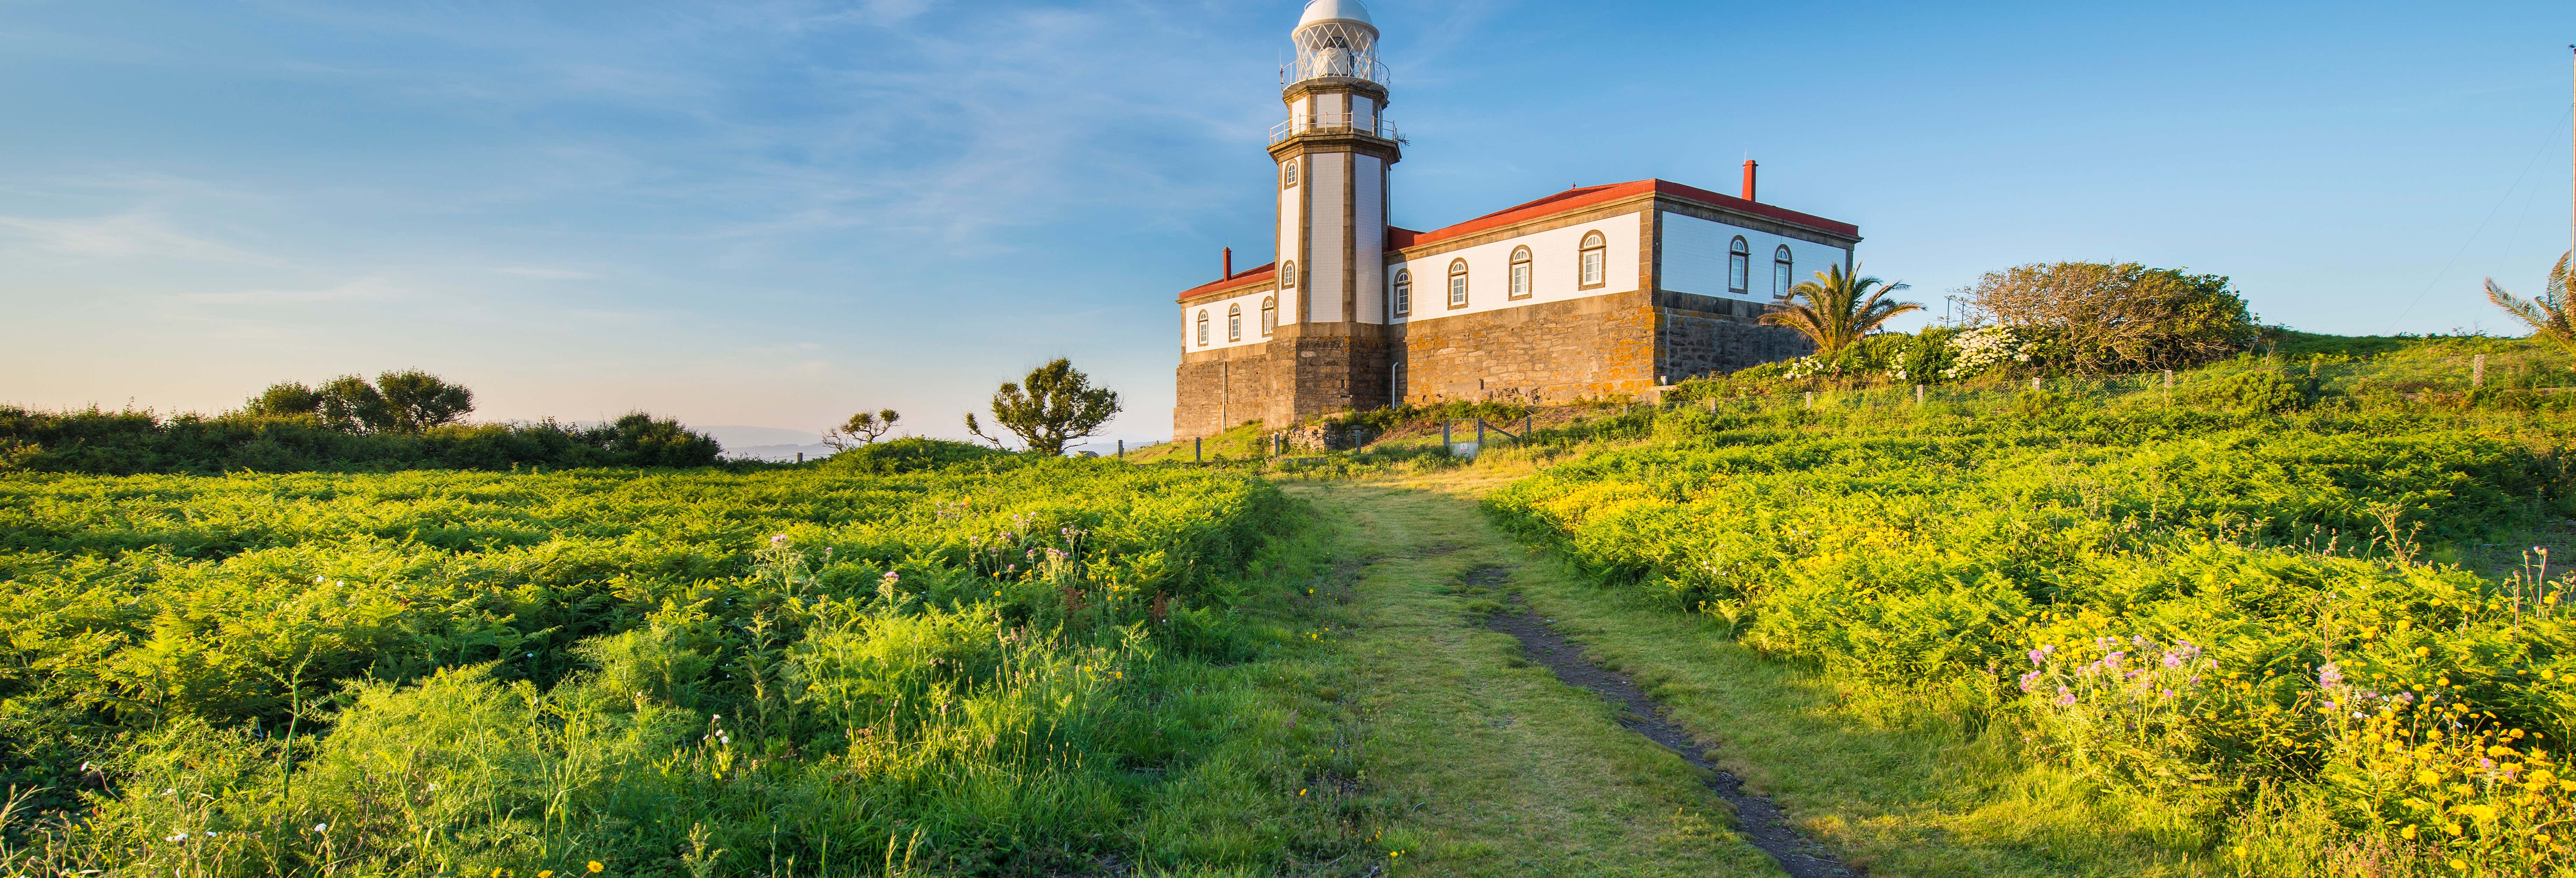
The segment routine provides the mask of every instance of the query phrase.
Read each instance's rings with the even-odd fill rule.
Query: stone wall
[[[1277,429],[1333,412],[1375,409],[1399,400],[1425,404],[1456,400],[1559,404],[1589,397],[1645,394],[1658,383],[1802,356],[1813,349],[1796,331],[1757,324],[1760,303],[1632,292],[1417,321],[1392,327],[1353,323],[1290,324],[1266,343],[1186,353],[1177,371],[1172,435],[1179,440],[1208,436],[1256,419]]]
[[[1357,449],[1374,440],[1378,434],[1375,429],[1363,424],[1336,425],[1314,424],[1294,428],[1284,431],[1287,447],[1296,450],[1325,451]]]
[[[1173,435],[1178,440],[1213,435],[1250,420],[1270,421],[1285,414],[1277,404],[1286,385],[1271,350],[1278,342],[1191,353],[1176,370],[1176,403],[1173,413]]]
[[[1734,371],[1762,364],[1795,358],[1813,353],[1813,346],[1805,336],[1790,328],[1760,325],[1752,314],[1762,307],[1754,302],[1731,303],[1742,317],[1680,308],[1656,308],[1656,374],[1670,384],[1689,377]]]
[[[1638,291],[1441,318],[1417,319],[1399,327],[1403,346],[1399,396],[1410,403],[1504,400],[1556,404],[1586,397],[1643,392],[1654,383],[1656,324],[1647,294]]]

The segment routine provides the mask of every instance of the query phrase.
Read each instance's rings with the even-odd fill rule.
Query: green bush
[[[1304,578],[1284,498],[1274,487],[1222,471],[976,454],[991,465],[875,476],[830,466],[749,470],[146,476],[12,475],[0,485],[0,767],[8,784],[49,789],[39,807],[83,816],[76,822],[0,827],[12,865],[206,875],[305,873],[582,875],[594,859],[617,874],[875,873],[889,861],[929,874],[1071,874],[1111,862],[1266,873],[1296,857],[1348,855],[1359,837],[1320,797],[1298,798],[1317,772],[1356,773],[1351,756],[1328,749],[1329,712],[1298,695],[1296,666],[1256,660],[1294,648],[1288,631],[1237,621],[1252,586],[1248,568]]]
[[[100,411],[40,412],[0,406],[0,450],[0,466],[0,470],[107,474],[259,472],[437,469],[507,470],[516,467],[708,466],[717,463],[721,445],[672,421],[636,412],[601,426],[582,427],[552,422],[434,426],[418,432],[364,433],[335,428],[313,415],[276,416],[235,413],[210,417],[188,414],[164,418],[150,413]]]
[[[2576,514],[2563,423],[2472,419],[2432,405],[2406,413],[2297,413],[2302,383],[2259,369],[2216,383],[2231,412],[2162,407],[2073,407],[2026,390],[2012,412],[1884,417],[1673,412],[1661,416],[1654,444],[1584,454],[1488,496],[1488,507],[1512,528],[1560,547],[1606,578],[1680,611],[1710,613],[1747,645],[1778,659],[1823,668],[1856,697],[1996,734],[2016,752],[2063,765],[2101,786],[2151,797],[2211,836],[2247,838],[2290,823],[2289,812],[2333,814],[2332,837],[2293,851],[2297,873],[2362,850],[2399,851],[2442,874],[2449,856],[2501,874],[2560,874],[2570,860],[2534,835],[2576,815],[2576,798],[2551,779],[2576,722],[2576,631],[2556,601],[2576,580],[2491,579],[2455,566],[2426,564]]]

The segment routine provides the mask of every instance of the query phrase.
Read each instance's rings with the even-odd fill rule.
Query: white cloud
[[[139,212],[92,219],[43,219],[20,217],[0,217],[0,241],[13,240],[46,252],[82,258],[129,260],[138,258],[227,263],[276,267],[287,264],[282,260],[238,249],[181,231],[158,214]]]
[[[494,269],[497,273],[513,276],[544,280],[583,280],[596,279],[599,275],[590,272],[571,269],[538,267],[503,267]]]
[[[296,304],[394,301],[412,297],[412,291],[383,277],[365,277],[334,286],[314,289],[261,289],[227,292],[179,294],[173,297],[176,301],[195,304],[240,305]]]

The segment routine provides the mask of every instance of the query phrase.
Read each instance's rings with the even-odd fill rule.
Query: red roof
[[[1466,236],[1547,216],[1652,193],[1762,217],[1843,237],[1857,238],[1860,230],[1854,225],[1658,179],[1643,180],[1570,189],[1461,223],[1425,232],[1388,226],[1385,247],[1389,252]],[[1271,279],[1275,274],[1276,262],[1181,292],[1180,301],[1217,291]]]
[[[1857,226],[1658,179],[1574,188],[1458,224],[1422,233],[1390,228],[1387,249],[1394,250],[1461,237],[1558,213],[1651,193],[1761,216],[1790,224],[1847,237],[1858,237]]]
[[[1191,288],[1180,293],[1176,301],[1185,301],[1204,294],[1233,287],[1254,285],[1258,282],[1271,279],[1276,273],[1276,261],[1229,276],[1221,280]]]

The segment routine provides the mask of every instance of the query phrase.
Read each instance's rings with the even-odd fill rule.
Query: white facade
[[[1271,335],[1263,331],[1261,313],[1265,302],[1276,302],[1277,290],[1265,287],[1227,298],[1198,303],[1183,308],[1181,333],[1184,351],[1204,351],[1267,342]],[[1229,314],[1240,313],[1242,322],[1239,339],[1230,332]],[[1199,342],[1198,325],[1202,313],[1208,318],[1208,332],[1205,345]],[[1278,319],[1285,323],[1289,308],[1281,307]]]
[[[1386,301],[1392,303],[1393,281],[1407,273],[1413,283],[1410,313],[1393,317],[1397,324],[1639,290],[1641,214],[1621,214],[1589,224],[1541,231],[1388,265],[1388,282],[1382,287]],[[1580,283],[1579,264],[1582,238],[1592,233],[1602,234],[1605,243],[1603,284],[1588,290]],[[1512,299],[1508,293],[1513,253],[1523,247],[1529,248],[1532,290],[1526,298]],[[1462,308],[1449,307],[1448,282],[1452,263],[1464,259],[1468,270],[1468,304]]]
[[[1662,288],[1669,291],[1768,302],[1788,293],[1774,275],[1778,249],[1788,247],[1791,257],[1787,287],[1803,282],[1832,264],[1850,268],[1851,251],[1845,248],[1799,240],[1671,212],[1662,213]],[[1733,289],[1732,245],[1739,236],[1747,241],[1748,260],[1744,289]]]

